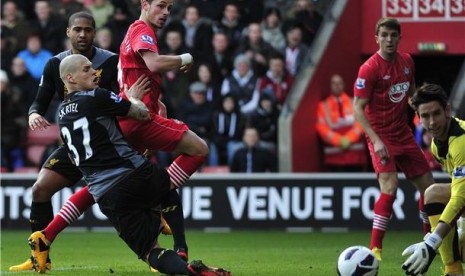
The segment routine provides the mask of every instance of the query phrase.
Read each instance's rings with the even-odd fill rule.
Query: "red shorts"
[[[136,150],[143,153],[146,149],[153,150],[171,152],[175,149],[185,132],[189,130],[188,126],[182,122],[174,119],[169,119],[156,115],[151,121],[141,121],[126,117],[122,117],[118,118],[120,127],[127,142]]]
[[[412,179],[422,175],[430,171],[430,169],[425,157],[412,135],[406,143],[398,144],[393,144],[385,143],[389,153],[390,158],[386,160],[386,164],[382,164],[381,159],[375,154],[372,143],[368,139],[368,146],[374,169],[377,175],[380,173],[397,172],[397,167],[404,173],[407,179]]]

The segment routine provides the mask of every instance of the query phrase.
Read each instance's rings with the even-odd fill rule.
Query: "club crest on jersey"
[[[389,91],[389,98],[392,102],[396,103],[400,102],[404,98],[408,91],[410,86],[410,83],[408,82],[402,82],[404,83],[400,83],[392,85]]]
[[[118,95],[113,92],[111,92],[110,97],[112,99],[116,102],[114,103],[118,103],[121,102],[122,98]]]
[[[356,83],[356,88],[359,89],[363,89],[365,88],[365,84],[366,80],[362,78],[357,78]]]
[[[404,67],[404,71],[405,75],[409,75],[410,73],[410,69],[406,67]]]
[[[153,39],[151,36],[147,35],[142,35],[141,38],[142,41],[148,43],[152,45],[154,44]]]
[[[460,179],[464,177],[465,177],[465,166],[462,166],[454,168],[453,173],[453,177],[456,179]]]

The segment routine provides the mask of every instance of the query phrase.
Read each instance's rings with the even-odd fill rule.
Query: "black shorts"
[[[134,252],[142,259],[150,251],[157,240],[160,223],[159,213],[152,210],[155,207],[159,205],[161,200],[168,192],[170,188],[170,179],[166,170],[153,165],[148,161],[122,181],[117,184],[101,197],[98,203],[101,210],[108,218],[117,231],[119,235]]]
[[[71,160],[69,156],[66,147],[63,145],[61,145],[51,154],[43,165],[42,168],[50,169],[63,176],[70,181],[73,185],[77,183],[82,177],[82,173],[74,164]]]

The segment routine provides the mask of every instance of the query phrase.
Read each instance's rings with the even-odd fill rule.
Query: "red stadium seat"
[[[230,171],[230,170],[228,166],[205,166],[207,167],[203,167],[201,171],[203,173],[229,173]]]
[[[42,157],[46,149],[47,145],[29,145],[27,148],[27,153],[26,151],[27,158],[31,165],[35,166],[39,166],[38,167],[42,165],[41,163]]]
[[[59,128],[57,124],[53,124],[44,130],[33,130],[29,129],[28,131],[27,138],[27,144],[30,145],[49,145],[55,143],[59,138]]]
[[[13,172],[18,173],[37,173],[39,172],[39,168],[37,167],[21,167],[23,168],[18,168]]]

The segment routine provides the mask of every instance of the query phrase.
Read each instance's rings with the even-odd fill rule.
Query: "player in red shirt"
[[[145,95],[142,100],[149,109],[152,120],[144,122],[123,117],[119,118],[119,124],[126,140],[131,144],[139,146],[135,149],[141,152],[147,149],[151,150],[180,153],[168,169],[171,181],[176,187],[181,187],[204,162],[209,152],[206,142],[199,137],[195,133],[188,129],[187,125],[177,120],[166,118],[166,109],[160,100],[161,86],[161,73],[178,69],[186,73],[192,68],[193,60],[191,54],[184,54],[177,56],[159,55],[157,31],[163,27],[169,16],[174,0],[141,0],[141,12],[140,18],[131,24],[123,41],[120,48],[120,56],[118,68],[118,81],[123,92],[125,87],[130,87],[136,82],[140,75],[148,75],[151,80],[151,91]],[[168,197],[173,199],[172,204],[173,208],[165,208],[164,212],[165,218],[170,213],[178,211],[178,220],[172,220],[167,223],[183,223],[181,202],[176,191],[172,191]],[[175,249],[185,250],[187,255],[187,246],[185,242],[183,227],[171,227],[175,241]],[[127,96],[121,91],[123,98]],[[176,233],[177,229],[181,230]]]
[[[435,182],[426,160],[416,142],[412,131],[408,124],[408,102],[415,89],[414,78],[415,69],[413,60],[409,54],[397,51],[401,35],[400,23],[395,18],[382,18],[377,22],[375,38],[380,49],[374,54],[360,67],[357,79],[354,86],[354,109],[355,117],[364,129],[374,169],[377,175],[381,193],[374,206],[374,215],[370,247],[379,261],[381,259],[382,241],[390,219],[398,185],[397,167],[405,174],[406,178],[416,186],[420,193],[419,208],[423,223],[423,232],[429,232],[430,228],[427,215],[424,210],[423,195],[426,188]]]

